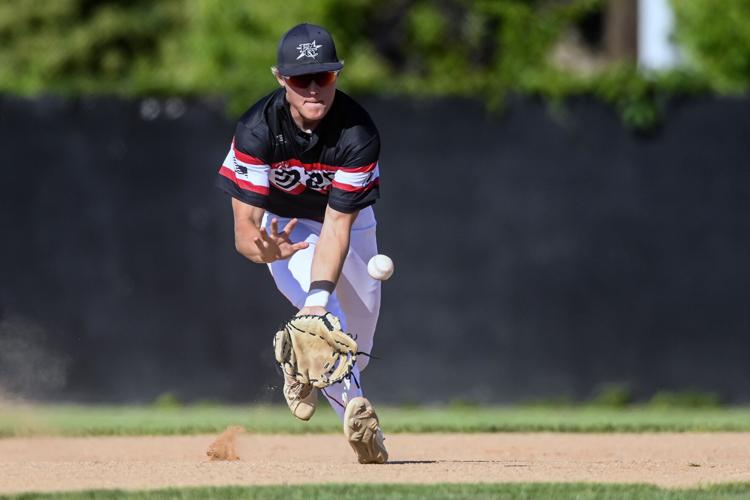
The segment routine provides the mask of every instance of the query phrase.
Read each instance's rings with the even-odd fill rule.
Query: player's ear
[[[281,87],[285,87],[286,82],[285,81],[281,76],[276,66],[271,66],[271,71],[275,78],[276,78],[277,82]]]

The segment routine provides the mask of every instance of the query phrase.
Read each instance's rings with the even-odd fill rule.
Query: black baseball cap
[[[343,68],[343,63],[338,59],[334,42],[330,33],[324,28],[313,24],[303,23],[292,28],[283,35],[279,44],[277,56],[277,68],[279,73],[284,76],[291,76],[328,71],[337,71]]]

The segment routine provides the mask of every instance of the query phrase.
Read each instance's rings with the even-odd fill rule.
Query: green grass
[[[618,409],[591,406],[551,408],[539,407],[467,407],[446,406],[410,408],[378,407],[382,427],[388,432],[521,432],[551,431],[558,432],[625,432],[750,431],[750,407],[688,409],[636,407]],[[340,432],[340,423],[330,408],[322,405],[313,419],[306,423],[295,420],[284,406],[187,406],[176,408],[160,408],[152,406],[105,406],[41,405],[32,407],[0,407],[0,437],[39,435],[93,436],[98,435],[164,435],[214,433],[230,425],[243,425],[249,432],[266,433],[307,433]]]
[[[161,500],[174,499],[187,500],[220,499],[224,500],[249,498],[266,500],[275,499],[294,500],[330,498],[343,499],[407,499],[414,500],[424,498],[457,499],[469,498],[476,499],[574,499],[578,500],[597,499],[657,499],[661,500],[722,499],[745,499],[750,497],[750,483],[726,484],[693,489],[668,490],[646,485],[599,484],[585,483],[521,483],[515,484],[498,483],[492,484],[376,485],[347,484],[283,486],[229,487],[193,488],[127,492],[119,490],[103,490],[50,494],[26,494],[15,496],[0,496],[0,500],[24,500],[39,499],[70,500],[98,499]]]

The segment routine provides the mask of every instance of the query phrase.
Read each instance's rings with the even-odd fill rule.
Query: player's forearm
[[[255,263],[265,263],[261,252],[254,240],[260,236],[260,229],[250,222],[244,228],[235,228],[235,247],[238,253],[239,253],[249,260]]]
[[[330,224],[323,227],[318,243],[315,249],[311,273],[311,282],[329,282],[335,285],[339,278],[343,264],[348,253],[350,238],[350,228],[342,224]]]
[[[349,249],[351,228],[358,213],[345,213],[334,210],[329,206],[326,211],[323,225],[313,259],[311,274],[311,281],[310,292],[304,306],[326,306],[328,299],[339,279]]]
[[[232,203],[234,219],[235,247],[238,253],[255,263],[264,263],[262,253],[255,241],[261,234],[260,228],[264,211],[262,208],[251,206],[243,203],[238,200],[233,198]]]
[[[238,253],[239,253],[249,260],[255,263],[265,263],[262,253],[255,241],[260,235],[260,226],[251,220],[246,220],[241,223],[235,225],[235,247]]]

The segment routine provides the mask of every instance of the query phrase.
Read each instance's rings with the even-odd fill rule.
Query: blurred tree
[[[142,1],[30,0],[21,1],[3,0],[0,6],[0,90],[32,95],[44,92],[83,93],[96,92],[134,93],[133,82],[146,71],[150,74],[149,79],[158,80],[159,75],[150,71],[159,65],[164,44],[168,39],[186,28],[186,20],[184,14],[185,0]]]
[[[676,14],[677,24],[677,38],[686,51],[691,60],[717,91],[725,92],[746,92],[750,87],[750,0],[671,0]]]
[[[584,71],[573,71],[574,66],[554,54],[562,39],[586,25],[591,36],[591,20],[605,19],[622,0],[355,0],[288,0],[282,4],[257,0],[221,0],[0,0],[0,92],[30,95],[53,93],[68,95],[103,93],[128,96],[209,95],[229,97],[230,109],[236,113],[276,85],[268,69],[274,62],[279,36],[296,23],[311,22],[327,26],[336,36],[340,56],[347,62],[340,86],[350,92],[426,96],[456,95],[481,98],[492,105],[501,105],[509,92],[538,95],[557,100],[570,95],[593,94],[615,105],[629,124],[642,128],[657,122],[662,102],[671,94],[705,88],[707,78],[719,89],[746,89],[750,78],[750,0],[731,0],[719,11],[712,0],[675,0],[681,36],[696,62],[696,70],[644,76],[630,60],[616,65],[599,58]]]

